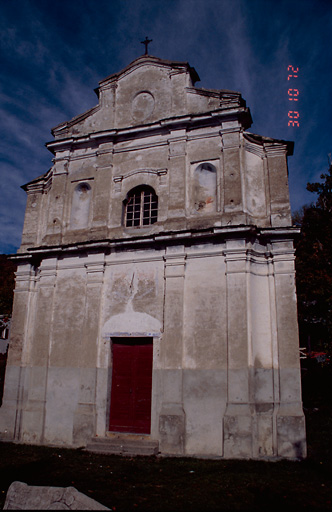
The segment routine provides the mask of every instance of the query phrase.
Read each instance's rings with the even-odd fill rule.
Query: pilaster
[[[97,160],[94,184],[93,197],[93,209],[92,230],[102,238],[107,236],[107,221],[109,217],[110,209],[110,199],[112,182],[113,162],[113,142],[101,144],[97,152]]]
[[[28,187],[26,191],[27,193],[27,199],[26,208],[22,238],[21,245],[21,250],[25,247],[36,245],[38,242],[38,237],[40,229],[40,224],[42,220],[42,210],[43,188],[43,182],[33,186]]]
[[[33,266],[27,262],[18,266],[16,275],[14,299],[9,348],[7,363],[6,368],[4,393],[2,406],[0,409],[0,438],[4,440],[18,440],[20,436],[21,415],[24,399],[24,384],[26,372],[26,365],[23,360],[29,325],[29,313],[31,305],[35,279],[35,271]]]
[[[99,325],[101,306],[102,288],[103,284],[105,263],[103,254],[90,254],[85,264],[86,274],[86,294],[84,322],[79,357],[80,377],[78,403],[74,413],[73,428],[73,439],[74,445],[85,446],[88,440],[95,435],[96,426],[96,380],[99,332]]]
[[[168,140],[169,148],[168,156],[169,162],[169,188],[168,219],[167,226],[170,230],[173,224],[177,226],[180,218],[185,218],[185,194],[186,186],[185,182],[186,172],[186,150],[187,140],[186,131],[184,130],[173,130]]]
[[[281,240],[272,242],[272,249],[275,280],[277,342],[278,342],[279,390],[280,404],[276,415],[277,431],[277,455],[286,458],[302,458],[306,456],[306,444],[305,421],[301,399],[301,379],[299,355],[299,347],[297,317],[294,256],[293,242],[288,240]]]
[[[59,156],[54,159],[55,165],[52,180],[52,186],[49,192],[51,196],[49,202],[49,208],[47,222],[47,230],[43,242],[51,244],[57,244],[61,243],[61,238],[63,230],[63,220],[66,196],[67,180],[69,156],[67,151],[65,156]]]
[[[49,356],[52,337],[54,306],[54,300],[55,286],[57,274],[57,258],[50,258],[42,261],[39,268],[36,287],[35,312],[31,312],[31,331],[30,336],[33,342],[27,355],[29,372],[27,376],[27,382],[26,401],[22,415],[22,425],[21,429],[20,440],[24,442],[37,444],[43,442],[45,422],[45,417],[46,397],[48,381],[49,361]]]
[[[248,363],[249,359],[248,348],[248,319],[247,248],[245,239],[226,240],[225,259],[226,267],[227,321],[228,371],[228,382],[227,405],[224,420],[224,458],[248,458],[252,456],[252,418],[250,408],[249,372]]]
[[[275,428],[274,420],[275,404],[273,358],[272,320],[273,312],[271,305],[269,274],[271,270],[269,256],[269,252],[265,243],[261,244],[252,244],[248,254],[249,266],[249,311],[250,319],[249,324],[250,328],[249,335],[249,381],[251,412],[253,420],[252,447],[254,458],[271,457],[275,454],[274,432]]]
[[[288,176],[286,154],[286,146],[269,145],[270,146],[266,145],[265,146],[267,157],[267,161],[269,181],[269,193],[271,204],[271,224],[273,227],[286,226],[291,226],[291,215],[289,195]]]
[[[222,138],[223,148],[224,185],[224,210],[226,213],[231,212],[239,212],[243,210],[242,197],[241,159],[240,158],[240,132],[238,126],[229,126],[229,123],[223,123],[223,128],[220,133]],[[235,124],[238,125],[237,121]]]
[[[163,393],[161,409],[159,420],[160,448],[161,452],[180,455],[184,453],[185,441],[185,414],[183,408],[183,384],[182,380],[183,340],[184,287],[186,257],[183,246],[171,247],[166,249],[165,264],[164,331],[161,346],[161,360],[163,360]]]

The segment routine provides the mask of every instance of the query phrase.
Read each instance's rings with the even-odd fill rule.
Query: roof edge
[[[140,64],[154,63],[171,67],[176,68],[182,67],[187,69],[189,72],[193,83],[200,81],[200,77],[194,67],[190,66],[188,62],[184,62],[164,59],[150,55],[144,55],[137,58],[120,71],[112,74],[108,76],[104,79],[99,82],[99,88],[95,89],[96,93],[103,84],[118,78],[132,68]]]
[[[280,139],[276,139],[268,137],[255,134],[245,131],[244,133],[244,137],[250,142],[258,144],[262,146],[266,144],[281,144],[286,146],[287,148],[287,153],[288,157],[293,155],[294,147],[294,142],[292,141],[288,141]]]

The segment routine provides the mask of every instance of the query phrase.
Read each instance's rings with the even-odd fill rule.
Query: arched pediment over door
[[[131,305],[127,305],[126,312],[113,316],[108,320],[105,323],[102,329],[102,337],[106,338],[122,336],[134,336],[143,337],[145,336],[160,337],[162,325],[157,319],[146,313],[136,312],[132,310]]]

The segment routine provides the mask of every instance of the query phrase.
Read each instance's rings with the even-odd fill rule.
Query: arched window
[[[150,225],[157,222],[158,208],[158,198],[152,187],[146,186],[138,186],[128,192],[126,200],[124,202],[124,223],[126,227],[141,227]]]

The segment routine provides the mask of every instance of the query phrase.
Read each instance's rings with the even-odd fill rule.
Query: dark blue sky
[[[197,87],[240,91],[247,102],[253,118],[252,133],[295,142],[294,155],[289,158],[289,177],[292,209],[296,210],[304,204],[314,200],[315,196],[306,191],[306,182],[319,180],[320,174],[328,169],[328,154],[332,152],[331,122],[332,116],[331,86],[332,68],[332,0],[72,0],[0,0],[0,58],[2,79],[0,85],[0,221],[0,253],[15,252],[20,243],[26,196],[20,186],[47,171],[52,165],[52,156],[43,145],[52,139],[50,131],[52,127],[83,112],[98,102],[93,90],[104,77],[119,71],[145,51],[140,42],[147,36],[153,40],[148,53],[161,58],[189,62],[202,78]],[[288,110],[299,111],[299,126],[288,127]],[[297,78],[287,81],[289,64],[298,69]],[[288,88],[299,90],[298,102],[289,101]]]

